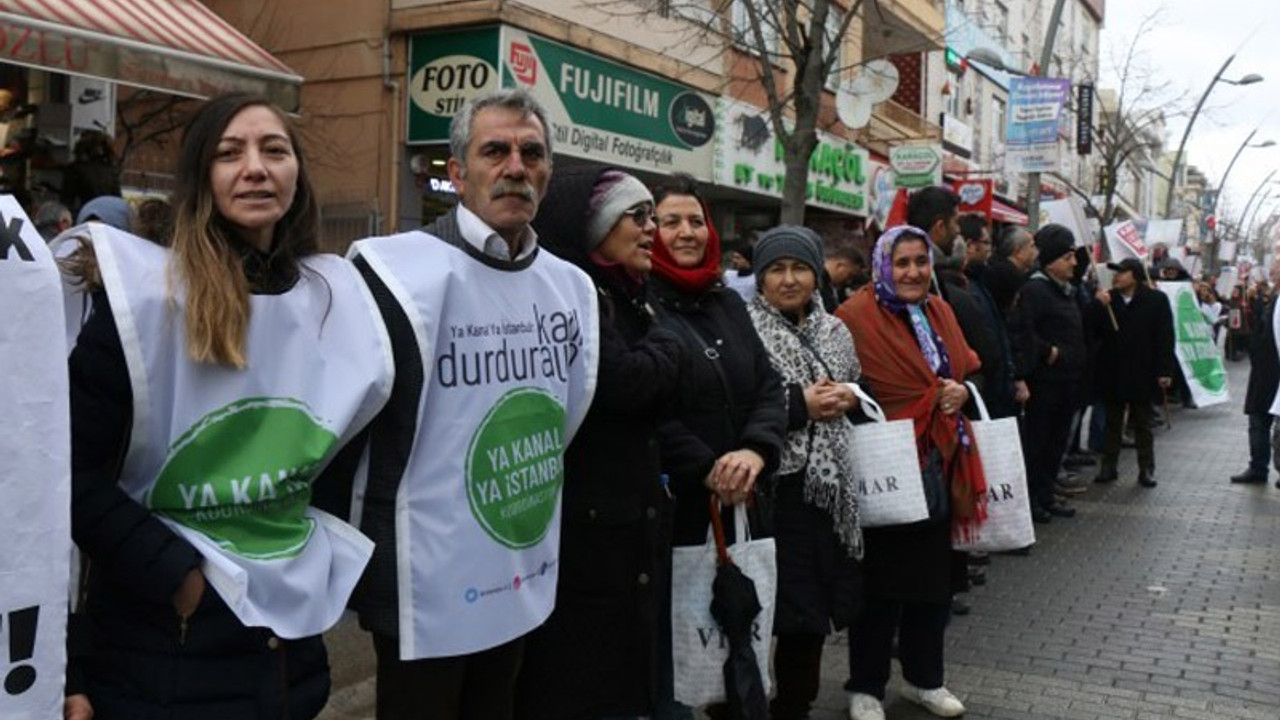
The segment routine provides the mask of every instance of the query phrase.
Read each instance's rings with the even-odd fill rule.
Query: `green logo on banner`
[[[315,523],[304,515],[311,498],[311,485],[317,466],[337,443],[336,435],[322,425],[303,402],[287,398],[251,398],[228,405],[203,417],[172,446],[168,458],[146,500],[147,506],[187,527],[199,531],[231,553],[254,560],[294,556],[307,544]]]
[[[1222,362],[1215,349],[1211,330],[1207,325],[1192,292],[1184,289],[1178,292],[1177,299],[1176,317],[1178,332],[1178,343],[1184,357],[1188,363],[1194,381],[1210,393],[1220,394],[1226,386],[1226,375]]]
[[[503,545],[515,549],[532,546],[542,540],[549,528],[563,481],[563,431],[565,420],[565,409],[552,395],[539,389],[522,388],[507,392],[491,409],[475,433],[466,458],[465,474],[469,505],[475,518],[492,538]]]

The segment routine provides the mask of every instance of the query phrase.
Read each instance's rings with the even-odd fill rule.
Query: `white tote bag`
[[[1016,418],[991,419],[984,402],[972,383],[966,383],[978,408],[980,419],[971,421],[988,488],[987,518],[970,540],[953,539],[953,548],[960,551],[997,552],[1025,548],[1035,543],[1035,533],[1031,515],[1025,466]]]
[[[726,700],[723,670],[729,651],[728,640],[711,615],[712,587],[717,567],[717,548],[711,532],[704,546],[674,547],[672,575],[672,629],[674,672],[674,693],[676,701],[695,707]],[[752,643],[766,694],[770,691],[769,666],[777,582],[776,551],[773,539],[750,539],[745,507],[738,504],[734,513],[737,542],[727,548],[729,557],[754,583],[761,610],[755,621]]]
[[[929,515],[918,458],[913,422],[909,420],[888,421],[881,407],[855,383],[846,383],[860,399],[864,413],[876,422],[854,425],[851,445],[854,488],[857,494],[860,526],[867,527],[908,524],[928,519]]]

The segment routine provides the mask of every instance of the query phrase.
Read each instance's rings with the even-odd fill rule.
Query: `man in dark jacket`
[[[1127,258],[1118,263],[1109,263],[1108,268],[1114,271],[1113,288],[1109,291],[1100,290],[1089,311],[1098,318],[1090,324],[1099,335],[1098,372],[1096,376],[1099,393],[1106,406],[1107,425],[1102,462],[1096,482],[1111,482],[1118,478],[1116,469],[1127,407],[1138,453],[1139,485],[1155,488],[1153,437],[1151,431],[1151,410],[1161,391],[1170,388],[1175,370],[1173,319],[1168,301],[1164,294],[1149,287],[1141,260]],[[1106,316],[1109,310],[1115,322]]]
[[[1010,226],[1003,231],[993,248],[993,257],[988,261],[987,285],[999,308],[1007,315],[1018,292],[1034,268],[1039,253],[1032,236],[1024,227]]]
[[[1053,495],[1054,484],[1069,439],[1072,416],[1078,405],[1078,397],[1087,363],[1087,354],[1082,317],[1071,282],[1076,264],[1075,241],[1070,229],[1051,223],[1041,228],[1034,238],[1039,253],[1040,267],[1022,287],[1013,309],[1016,342],[1020,345],[1017,356],[1023,364],[1021,371],[1029,386],[1030,398],[1026,405],[1023,442],[1034,521],[1044,523],[1056,516],[1066,518],[1075,516],[1075,510],[1057,502]]]
[[[983,358],[984,395],[989,409],[994,417],[1012,417],[1018,415],[1019,406],[1027,401],[1028,393],[1026,383],[1017,372],[1005,310],[1000,307],[988,284],[992,241],[985,217],[974,213],[960,218],[961,235],[966,243],[966,262],[963,269],[966,288],[976,302],[982,313],[983,320],[996,344],[998,354],[989,363],[987,358]]]
[[[1270,437],[1273,423],[1271,408],[1280,386],[1280,353],[1277,348],[1273,324],[1276,310],[1276,301],[1273,297],[1266,305],[1255,327],[1250,346],[1250,371],[1244,407],[1244,411],[1248,418],[1248,432],[1250,452],[1249,469],[1230,478],[1230,482],[1242,484],[1265,483],[1268,478],[1272,450]]]

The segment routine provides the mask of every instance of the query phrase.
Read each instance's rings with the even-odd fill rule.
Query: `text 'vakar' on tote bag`
[[[909,419],[889,421],[880,406],[855,383],[845,383],[859,398],[864,413],[875,422],[854,425],[851,445],[853,476],[851,480],[858,498],[860,526],[869,527],[908,524],[928,519],[929,514],[917,452],[913,422]]]
[[[717,623],[711,611],[718,552],[714,533],[709,531],[706,545],[673,547],[672,586],[672,643],[674,667],[674,693],[676,701],[695,707],[726,700],[724,668],[730,653],[730,637]],[[776,550],[773,538],[750,539],[745,506],[737,505],[734,509],[736,543],[726,548],[728,556],[754,584],[761,608],[751,628],[751,644],[755,653],[765,696],[769,693],[770,684],[768,671],[777,585]]]
[[[1035,534],[1030,509],[1025,465],[1016,417],[992,419],[981,396],[972,383],[966,382],[980,417],[971,424],[988,486],[987,518],[968,542],[953,538],[953,548],[961,551],[998,552],[1029,547],[1035,543]]]

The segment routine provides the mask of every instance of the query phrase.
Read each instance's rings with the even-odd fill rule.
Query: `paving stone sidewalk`
[[[947,686],[967,704],[966,719],[1159,719],[1280,718],[1280,490],[1272,485],[1233,486],[1226,479],[1247,466],[1246,417],[1241,413],[1249,364],[1230,363],[1231,403],[1203,409],[1172,411],[1173,429],[1156,431],[1157,489],[1138,487],[1133,449],[1122,452],[1119,482],[1094,486],[1072,501],[1078,517],[1037,526],[1038,542],[1030,556],[993,556],[987,584],[969,593],[972,615],[954,618],[947,635]],[[812,720],[847,719],[847,699],[842,687],[848,669],[844,638],[833,638],[824,658],[823,688]],[[885,707],[889,720],[911,720],[934,717],[896,696],[900,678],[896,664]]]
[[[1173,411],[1173,429],[1156,431],[1158,488],[1147,490],[1137,486],[1133,450],[1122,454],[1120,482],[1106,486],[1095,485],[1071,502],[1079,516],[1037,527],[1038,543],[1029,557],[993,556],[986,585],[969,593],[973,614],[955,619],[948,632],[947,684],[968,706],[967,719],[1053,720],[1280,719],[1280,490],[1271,485],[1232,486],[1226,478],[1247,466],[1246,418],[1241,413],[1248,364],[1229,364],[1232,402],[1210,408]],[[373,689],[367,637],[347,621],[329,636],[334,663],[334,694],[321,720],[361,720],[372,717]],[[842,688],[848,669],[845,637],[833,637],[825,653],[822,690],[811,720],[847,719],[847,698]],[[897,665],[886,703],[888,720],[920,720],[933,716],[897,697]]]

